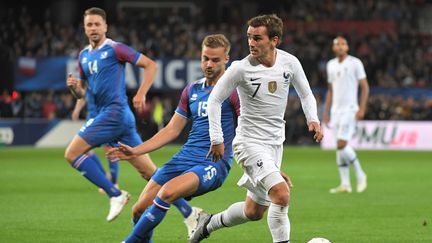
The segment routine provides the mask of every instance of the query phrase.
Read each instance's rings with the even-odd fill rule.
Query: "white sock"
[[[343,153],[345,157],[346,155],[346,160],[350,162],[349,163],[353,165],[356,175],[357,179],[362,178],[366,175],[365,174],[361,167],[360,163],[354,150],[352,147],[347,145],[343,150]]]
[[[228,207],[228,209],[220,213],[213,215],[207,227],[208,232],[210,233],[214,231],[223,227],[230,227],[244,223],[250,221],[246,216],[244,211],[245,207],[245,202],[237,202]]]
[[[336,158],[340,176],[341,180],[341,185],[350,187],[351,186],[350,182],[349,165],[345,160],[343,154],[343,150],[339,150],[339,148],[336,152]]]
[[[275,204],[271,203],[269,209],[267,217],[267,221],[273,240],[273,242],[285,242],[289,241],[290,237],[290,222],[288,216],[288,206],[282,206]]]

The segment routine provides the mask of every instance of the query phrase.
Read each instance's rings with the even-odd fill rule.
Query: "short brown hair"
[[[228,39],[222,34],[216,34],[212,35],[207,35],[204,39],[202,43],[202,47],[206,46],[212,48],[214,48],[223,47],[224,49],[225,54],[228,55],[230,50],[231,45]]]
[[[270,39],[276,36],[280,39],[278,45],[281,41],[283,33],[283,23],[281,19],[275,14],[269,14],[267,15],[260,15],[252,18],[248,20],[247,24],[252,27],[256,27],[265,26],[267,29],[267,33]]]
[[[98,15],[102,17],[105,22],[106,22],[106,14],[104,10],[100,8],[94,7],[90,8],[86,10],[85,10],[84,14],[84,18],[89,15]]]

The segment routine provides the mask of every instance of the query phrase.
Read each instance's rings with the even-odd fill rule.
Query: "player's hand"
[[[107,153],[106,153],[109,158],[115,160],[117,157],[117,160],[129,160],[134,158],[137,157],[137,153],[136,153],[134,148],[127,145],[123,144],[119,142],[119,147],[109,149]]]
[[[365,115],[365,111],[361,109],[359,109],[356,114],[356,120],[358,121],[363,119]]]
[[[71,88],[75,89],[77,87],[78,81],[77,79],[73,77],[71,73],[70,74],[69,72],[68,77],[66,81],[67,86],[70,88]]]
[[[323,133],[321,127],[319,123],[314,121],[315,122],[311,122],[308,124],[308,128],[310,132],[314,132],[314,139],[316,142],[320,142],[321,141],[323,137]]]
[[[211,145],[210,149],[206,157],[206,158],[210,158],[208,157],[212,156],[212,162],[215,162],[219,160],[222,160],[224,155],[224,145],[222,142],[221,144]]]
[[[71,73],[69,73],[66,82],[67,86],[71,92],[74,96],[76,98],[82,98],[83,94],[82,91],[80,91],[78,86],[79,80],[73,77]]]
[[[290,178],[287,174],[282,171],[280,171],[280,173],[283,178],[287,184],[288,184],[289,188],[293,188],[294,186]]]
[[[145,105],[146,100],[145,95],[142,95],[138,93],[134,96],[133,101],[133,105],[136,112],[141,113],[143,110],[146,104]]]

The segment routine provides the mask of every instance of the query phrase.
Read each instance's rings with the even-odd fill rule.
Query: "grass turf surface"
[[[380,151],[359,151],[358,153],[368,177],[368,189],[362,194],[333,195],[328,193],[329,188],[337,185],[339,180],[333,151],[322,151],[316,148],[302,148],[286,147],[284,157],[283,170],[291,176],[294,185],[289,213],[291,224],[291,242],[305,242],[309,239],[318,236],[327,238],[334,242],[432,242],[432,152]],[[2,147],[0,151],[0,242],[121,242],[131,231],[130,209],[146,183],[127,162],[121,162],[119,183],[122,188],[132,193],[133,198],[119,218],[110,223],[105,221],[109,206],[107,197],[98,193],[96,188],[70,167],[63,159],[63,149],[8,148]],[[212,213],[223,210],[232,203],[243,200],[245,196],[245,190],[235,185],[241,174],[240,168],[234,164],[231,173],[223,186],[217,190],[192,200],[192,205],[201,207]],[[206,242],[271,242],[271,236],[265,219],[214,232]],[[186,242],[186,229],[180,214],[173,205],[167,216],[156,230],[153,238],[153,242]],[[177,150],[178,146],[168,146],[151,154],[154,161],[160,165],[167,161]],[[355,190],[355,176],[351,173],[352,183]],[[97,150],[99,155],[103,155],[102,150]],[[107,163],[102,158],[105,168]]]

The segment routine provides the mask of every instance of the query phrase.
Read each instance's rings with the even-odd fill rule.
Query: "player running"
[[[224,152],[224,158],[213,162],[210,158],[206,158],[210,143],[208,120],[207,100],[215,85],[224,72],[229,58],[230,43],[222,34],[205,36],[202,44],[201,67],[205,77],[189,84],[183,91],[176,111],[167,126],[146,142],[134,148],[121,144],[118,149],[113,149],[112,152],[121,159],[133,158],[138,155],[150,152],[160,148],[176,138],[187,124],[189,118],[192,122],[192,127],[187,141],[177,154],[161,168],[154,175],[144,189],[139,201],[134,205],[133,212],[135,218],[139,220],[125,242],[129,243],[136,242],[150,242],[153,230],[164,218],[171,204],[180,198],[192,198],[214,190],[220,187],[226,178],[231,167],[232,157],[231,145],[235,134],[236,120],[240,110],[238,97],[235,91],[231,92],[221,104],[222,110],[221,124],[224,135],[225,145],[228,149]],[[197,217],[193,217],[194,222],[188,222],[188,232],[190,235],[197,222]]]
[[[110,199],[110,210],[106,220],[111,221],[118,216],[130,197],[130,193],[118,189],[105,175],[98,167],[97,162],[90,156],[86,154],[91,148],[110,143],[122,142],[136,146],[142,142],[135,128],[135,118],[128,105],[125,87],[125,63],[129,62],[145,69],[144,79],[134,99],[134,108],[140,111],[145,101],[145,96],[153,81],[157,66],[154,62],[144,55],[121,43],[111,40],[106,37],[107,28],[105,11],[98,8],[90,8],[84,12],[84,25],[85,33],[89,40],[90,45],[82,50],[79,56],[78,66],[80,75],[78,79],[70,75],[66,81],[67,85],[76,98],[83,98],[89,91],[94,99],[97,111],[97,115],[93,118],[88,120],[69,144],[65,152],[65,157],[68,162],[92,183],[105,191]],[[140,173],[147,181],[157,168],[146,154],[128,160]]]
[[[218,82],[209,98],[208,109],[210,129],[211,147],[209,152],[215,160],[223,159],[225,155],[224,149],[231,149],[224,144],[226,134],[221,127],[221,104],[235,88],[239,94],[241,110],[236,131],[236,136],[233,142],[233,148],[235,159],[244,171],[243,177],[239,180],[238,185],[245,187],[247,192],[245,201],[232,204],[228,209],[220,213],[213,215],[201,213],[196,231],[191,235],[190,242],[198,242],[207,237],[212,232],[223,227],[230,227],[253,220],[258,220],[262,218],[265,211],[269,209],[267,221],[274,242],[289,242],[290,236],[290,223],[288,217],[288,207],[290,199],[290,183],[285,181],[280,172],[283,150],[283,142],[285,138],[285,123],[283,119],[286,108],[290,83],[294,86],[300,98],[310,132],[315,132],[314,139],[318,142],[323,138],[317,114],[317,105],[299,60],[295,56],[276,48],[281,42],[283,26],[282,20],[275,15],[262,15],[253,18],[248,21],[247,33],[250,55],[240,61],[234,62]]]

